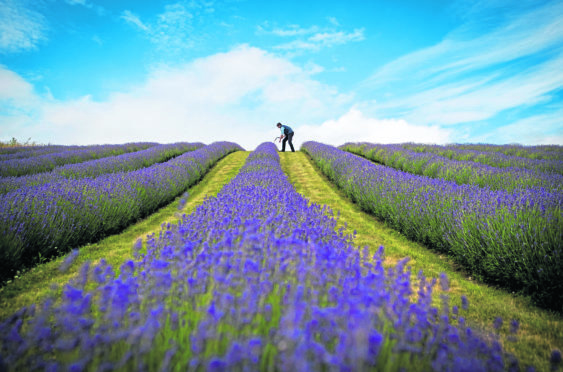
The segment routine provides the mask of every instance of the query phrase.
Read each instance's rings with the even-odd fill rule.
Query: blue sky
[[[563,144],[563,4],[559,1],[396,1],[200,1],[0,0],[0,140],[29,138],[42,143],[78,144],[141,141],[166,142],[232,140],[249,149],[278,135],[274,125],[279,121],[294,127],[296,144],[313,139],[338,145],[350,140],[391,143],[411,141],[433,143],[472,142],[543,144]]]

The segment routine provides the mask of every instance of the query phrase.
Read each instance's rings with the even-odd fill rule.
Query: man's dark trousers
[[[282,152],[286,152],[285,151],[286,142],[289,142],[290,147],[293,153],[294,152],[295,152],[292,142],[292,139],[294,135],[294,132],[292,132],[285,136],[282,142]]]

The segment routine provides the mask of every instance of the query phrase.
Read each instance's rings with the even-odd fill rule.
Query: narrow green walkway
[[[52,286],[65,284],[78,273],[80,268],[84,262],[89,261],[95,263],[103,258],[116,269],[125,261],[132,258],[132,246],[140,238],[145,239],[147,235],[160,231],[162,223],[175,223],[182,214],[190,214],[208,196],[214,196],[236,175],[248,156],[249,152],[239,151],[230,154],[221,160],[205,175],[201,181],[189,189],[187,201],[183,209],[178,210],[181,197],[176,198],[173,202],[128,228],[119,234],[110,236],[94,244],[90,244],[80,248],[78,257],[67,272],[61,273],[58,269],[65,257],[62,257],[38,266],[23,274],[20,278],[13,281],[0,289],[0,320],[4,319],[22,307],[36,303],[53,291]]]
[[[450,279],[450,305],[461,306],[460,296],[465,294],[469,301],[469,310],[460,312],[472,327],[487,329],[491,329],[495,317],[500,316],[505,321],[501,331],[504,348],[515,354],[523,365],[534,364],[539,371],[549,369],[548,362],[552,348],[563,349],[563,318],[559,315],[542,310],[530,304],[528,300],[474,281],[448,258],[406,238],[398,232],[388,227],[374,217],[364,212],[347,198],[345,194],[328,180],[304,152],[280,153],[282,168],[297,191],[313,203],[329,206],[335,213],[340,212],[339,222],[340,226],[347,226],[347,233],[357,232],[355,242],[360,247],[368,246],[371,250],[375,250],[381,245],[385,246],[386,264],[392,264],[407,256],[411,258],[410,263],[414,277],[421,269],[427,277],[438,277],[441,272],[445,272]],[[517,319],[521,324],[516,343],[508,341],[510,319]]]

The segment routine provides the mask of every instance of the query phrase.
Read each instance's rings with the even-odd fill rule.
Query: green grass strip
[[[178,197],[171,203],[135,224],[129,227],[120,234],[110,236],[97,243],[81,247],[78,255],[71,267],[64,274],[58,269],[66,256],[60,257],[52,261],[37,266],[30,270],[0,289],[0,319],[5,319],[23,306],[28,306],[39,301],[46,296],[60,290],[61,285],[65,284],[78,273],[82,264],[88,261],[96,264],[103,258],[117,270],[124,261],[132,258],[132,246],[140,238],[146,239],[147,235],[159,232],[163,223],[175,223],[182,214],[189,214],[202,203],[205,197],[214,196],[236,175],[248,156],[249,152],[238,151],[230,154],[221,160],[205,175],[201,181],[188,190],[189,195],[182,210],[177,210],[182,197]]]
[[[408,255],[411,259],[410,264],[414,276],[422,269],[427,277],[437,277],[443,272],[447,274],[450,280],[450,304],[461,307],[460,295],[465,295],[469,301],[469,309],[461,312],[471,327],[491,331],[494,319],[499,315],[504,321],[500,331],[503,348],[516,355],[522,366],[533,364],[540,371],[549,370],[549,359],[551,351],[556,348],[561,350],[563,346],[563,316],[533,306],[529,299],[509,293],[475,281],[449,258],[434,252],[422,245],[409,240],[400,233],[390,228],[374,217],[362,211],[360,207],[350,201],[340,189],[328,180],[304,152],[295,153],[280,153],[282,168],[297,191],[312,202],[330,207],[336,215],[340,211],[339,226],[346,226],[346,232],[351,234],[356,231],[356,244],[360,247],[368,246],[373,252],[381,245],[385,246],[386,263],[392,264]],[[517,319],[520,323],[520,329],[514,342],[509,332],[510,319]],[[434,292],[439,295],[437,288]]]

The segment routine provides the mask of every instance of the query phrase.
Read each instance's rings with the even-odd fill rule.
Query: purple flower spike
[[[448,291],[450,287],[449,286],[449,282],[448,278],[446,274],[442,272],[439,277],[440,279],[440,285],[442,290],[444,291]]]
[[[557,371],[559,368],[562,362],[562,355],[560,350],[556,349],[552,351],[550,358],[551,371]]]
[[[496,317],[493,323],[493,326],[495,330],[499,330],[501,327],[503,323],[503,321],[501,317]]]
[[[512,319],[510,325],[510,333],[515,334],[518,332],[520,324],[517,319]]]
[[[78,249],[75,249],[71,251],[71,252],[64,260],[62,264],[59,267],[59,271],[63,273],[67,271],[75,260],[79,253]]]
[[[464,295],[462,295],[461,298],[462,308],[463,310],[467,310],[469,306],[469,302],[466,296]]]

